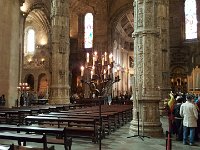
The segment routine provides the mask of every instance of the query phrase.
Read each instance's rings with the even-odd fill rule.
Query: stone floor
[[[144,138],[144,141],[137,137],[129,138],[126,137],[130,136],[129,131],[129,124],[127,124],[116,131],[102,140],[102,144],[101,149],[104,150],[166,150],[165,144],[166,142],[164,136],[161,138]],[[85,139],[75,139],[74,137],[73,141],[72,150],[98,150],[99,148],[99,144],[95,144],[93,143],[89,140]],[[195,146],[183,145],[181,141],[179,141],[173,140],[172,145],[172,150],[199,150],[200,148],[200,142],[196,142],[197,146]],[[165,117],[161,117],[161,121],[163,125],[163,131],[165,132],[167,129],[168,124],[167,122],[167,118]],[[55,145],[55,149],[58,150],[64,150],[64,147],[61,145]],[[29,143],[26,145],[30,145],[35,147],[37,144],[40,148],[41,147],[43,146],[38,144],[33,143]],[[0,143],[5,143],[7,141],[0,140]]]

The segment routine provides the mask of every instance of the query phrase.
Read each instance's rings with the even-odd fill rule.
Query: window
[[[93,17],[92,13],[88,13],[85,15],[84,30],[85,33],[84,34],[84,48],[92,48],[93,46]]]
[[[185,29],[186,39],[193,39],[197,38],[197,20],[196,16],[197,18],[196,13],[196,0],[186,0],[185,3]]]
[[[33,54],[35,51],[35,30],[32,28],[30,27],[26,29],[25,38],[25,44],[24,42],[25,46],[25,50],[24,48],[25,52],[25,56],[27,54]]]

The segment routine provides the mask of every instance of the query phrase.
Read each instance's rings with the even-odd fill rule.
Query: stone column
[[[169,63],[170,65],[169,58],[170,49],[169,46],[169,7],[169,1],[167,0],[163,1],[160,1],[157,9],[159,13],[157,15],[157,28],[160,29],[160,33],[159,38],[160,36],[160,41],[161,57],[158,59],[162,60],[160,61],[161,67],[161,82],[159,86],[158,84],[158,89],[160,90],[161,94],[161,100],[159,104],[160,114],[162,115],[166,113],[166,112],[164,109],[164,99],[169,98],[169,94],[171,90],[170,82],[170,78]]]
[[[51,68],[52,70],[51,82],[50,91],[50,98],[49,100],[51,104],[62,104],[69,103],[69,83],[68,79],[69,69],[69,39],[69,1],[67,0],[52,0],[51,3],[51,24],[52,28],[51,35],[51,40],[52,60]]]
[[[163,50],[164,48],[168,50],[168,33],[166,30],[164,35],[160,34],[165,30],[161,25],[163,23],[167,23],[164,18],[167,18],[168,14],[168,0],[165,1],[161,0],[134,0],[134,31],[133,35],[134,39],[134,74],[135,86],[136,90],[134,102],[134,113],[130,128],[130,133],[137,133],[138,128],[137,125],[137,119],[136,112],[139,111],[140,129],[141,133],[143,132],[144,135],[157,136],[161,136],[163,132],[162,125],[160,121],[159,102],[161,98],[161,94],[160,87],[162,84],[163,67],[161,61],[163,58]],[[162,46],[162,41],[167,41],[166,46]],[[162,22],[160,18],[163,18]],[[168,26],[165,27],[167,29]]]
[[[0,61],[0,86],[1,84],[0,93],[0,97],[3,93],[4,94],[6,99],[6,107],[10,107],[15,105],[15,101],[17,98],[17,90],[19,74],[19,34],[20,24],[19,26],[20,18],[20,4],[22,4],[22,0],[14,0],[16,1],[10,0],[1,0],[0,3],[1,14],[0,19],[0,30],[1,28],[0,37],[0,54],[1,52]]]

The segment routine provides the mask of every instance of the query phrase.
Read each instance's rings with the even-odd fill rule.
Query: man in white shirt
[[[188,144],[187,141],[188,135],[188,131],[190,131],[190,137],[189,135],[190,141],[189,139],[191,147],[193,144],[194,146],[195,129],[197,126],[198,112],[196,107],[193,102],[194,101],[194,97],[193,96],[188,94],[186,97],[186,99],[187,101],[181,105],[180,110],[180,114],[183,118],[183,144]]]

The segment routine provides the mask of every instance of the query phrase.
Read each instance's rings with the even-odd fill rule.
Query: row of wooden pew
[[[54,112],[56,112],[64,110],[68,110],[73,109],[80,108],[84,107],[84,105],[78,104],[69,104],[65,105],[42,105],[27,107],[26,106],[22,107],[4,108],[0,108],[0,123],[11,124],[24,124],[24,120],[25,116],[31,115],[35,115],[43,113]]]
[[[45,126],[49,125],[52,126],[60,128],[61,127],[67,127],[68,131],[68,136],[75,137],[86,137],[91,138],[93,142],[97,143],[99,138],[100,122],[101,124],[100,120],[102,120],[102,127],[101,125],[102,133],[102,137],[105,137],[105,135],[109,135],[110,133],[128,122],[132,119],[132,107],[129,105],[113,105],[111,106],[107,105],[103,105],[101,114],[101,118],[99,118],[99,109],[96,105],[96,107],[89,107],[80,109],[64,111],[57,112],[53,112],[42,114],[37,115],[39,116],[29,116],[25,117],[25,120],[26,124],[38,123],[39,124]]]
[[[46,106],[42,108],[35,113],[36,108],[26,108],[20,109],[4,110],[0,111],[1,120],[0,129],[2,131],[16,131],[17,133],[12,135],[9,133],[4,134],[0,134],[0,138],[5,138],[10,139],[17,140],[19,144],[22,142],[24,142],[26,146],[26,141],[34,141],[39,143],[43,143],[43,148],[47,150],[47,143],[60,144],[64,145],[65,150],[71,149],[72,143],[72,138],[81,137],[91,138],[94,143],[97,143],[99,139],[104,137],[123,125],[132,120],[132,105],[102,105],[101,112],[101,117],[99,117],[99,106],[88,107],[84,107],[80,106],[75,106],[66,108],[66,106],[58,106],[58,108],[55,106]],[[18,118],[18,122],[14,122],[15,125],[7,125],[14,123],[7,122],[7,116],[9,119],[10,115],[8,114],[16,114]],[[27,133],[33,133],[40,134],[36,137],[30,134],[23,134],[23,138],[21,138],[21,134],[17,134],[20,132]],[[62,137],[62,139],[53,138],[49,138],[48,134],[54,135],[57,137]],[[73,109],[77,107],[81,109]],[[32,126],[36,124],[40,126]],[[3,119],[4,114],[5,118]]]

